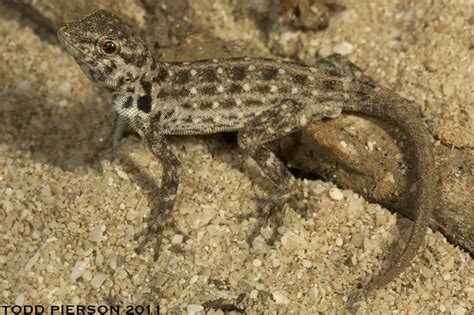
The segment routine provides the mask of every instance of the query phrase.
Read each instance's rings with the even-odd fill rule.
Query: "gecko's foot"
[[[295,186],[289,194],[289,197],[287,201],[288,204],[291,208],[302,216],[308,216],[309,214],[314,212],[313,210],[312,204],[308,202],[308,198],[304,193],[302,188],[295,185]]]
[[[362,300],[363,297],[367,296],[368,292],[368,290],[366,288],[362,287],[357,289],[356,289],[352,292],[349,294],[348,299],[346,303],[347,307],[348,310],[352,311],[356,311],[357,309],[357,303]]]
[[[155,218],[151,220],[151,221],[145,233],[144,238],[139,244],[135,251],[139,255],[143,253],[143,249],[151,242],[155,239],[154,252],[154,259],[156,262],[159,258],[160,250],[161,250],[162,236],[165,230],[169,227],[174,225],[172,221],[163,218],[157,219],[159,218]],[[141,235],[136,235],[135,240],[139,239]]]
[[[285,204],[290,201],[294,193],[294,190],[288,191],[289,190],[276,189],[266,196],[257,198],[258,202],[263,205],[261,209],[264,216],[269,217],[275,211],[281,210]]]
[[[298,193],[293,196],[292,197],[289,201],[289,205],[297,212],[301,215],[304,216],[314,212],[314,210],[312,204],[307,201],[307,197],[304,196],[303,192],[299,191],[298,192]]]
[[[152,240],[153,236],[152,234],[147,233],[144,240],[139,244],[135,251],[138,255],[142,254],[143,252],[144,247]],[[157,233],[159,234],[154,237],[156,237],[154,249],[154,259],[156,262],[159,258],[159,256],[161,248],[161,233]]]
[[[122,137],[124,136],[126,129],[125,130],[126,125],[125,120],[118,115],[115,121],[113,129],[110,135],[106,139],[102,140],[100,144],[96,150],[94,154],[90,159],[91,164],[96,164],[106,150],[115,148],[119,143]]]
[[[117,147],[119,143],[120,139],[121,138],[116,138],[112,136],[101,142],[95,152],[89,159],[90,163],[95,164],[97,164],[100,160],[103,154],[110,149],[113,149]]]
[[[277,209],[282,209],[285,204],[287,204],[292,208],[299,212],[303,213],[307,213],[310,208],[310,204],[304,202],[305,198],[303,192],[296,188],[288,189],[277,189],[270,194],[272,195],[261,198],[257,198],[259,202],[264,205],[262,213],[268,214]]]

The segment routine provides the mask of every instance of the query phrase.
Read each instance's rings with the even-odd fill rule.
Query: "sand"
[[[410,224],[376,204],[370,204],[351,191],[339,189],[332,184],[319,181],[297,180],[310,207],[309,216],[303,216],[288,206],[282,209],[283,224],[274,231],[272,223],[259,216],[258,198],[266,196],[268,190],[254,163],[246,159],[221,135],[205,137],[171,137],[171,142],[183,166],[181,183],[173,217],[176,227],[165,232],[159,262],[154,262],[152,246],[147,246],[143,254],[137,256],[135,236],[144,233],[150,213],[157,203],[156,193],[160,183],[161,168],[141,140],[133,135],[126,136],[116,148],[106,151],[98,167],[87,161],[100,141],[110,130],[114,115],[106,99],[91,85],[71,58],[57,43],[40,38],[17,16],[0,14],[0,94],[0,305],[105,305],[112,301],[120,305],[159,305],[163,313],[203,314],[204,307],[227,304],[236,314],[240,309],[249,314],[344,313],[347,296],[360,281],[365,281],[382,267],[384,254],[390,251],[391,243],[405,240]],[[325,39],[328,45],[318,49],[334,50],[335,43],[351,42],[355,54],[350,56],[379,81],[422,104],[428,118],[453,117],[451,123],[469,129],[469,121],[456,114],[463,111],[463,103],[454,101],[468,97],[472,74],[472,48],[468,54],[457,53],[456,25],[472,26],[469,0],[460,5],[447,6],[441,18],[445,27],[421,41],[438,41],[439,50],[412,43],[416,35],[404,33],[396,35],[367,30],[371,15],[353,4],[352,12],[360,18],[347,19],[339,37]],[[428,231],[426,241],[412,265],[399,278],[360,303],[359,313],[427,314],[442,313],[459,315],[472,313],[474,298],[474,263],[468,254],[449,244],[441,234]],[[422,5],[393,17],[398,9],[387,4],[386,17],[409,23],[409,14],[422,17],[434,13]],[[407,45],[404,55],[397,55],[391,45]],[[426,67],[428,62],[435,72],[417,72],[416,67]],[[374,45],[383,35],[400,39],[390,40]],[[355,35],[348,30],[355,25],[365,33]],[[212,308],[208,314],[224,314],[217,308]],[[444,81],[446,71],[455,80]],[[348,45],[342,44],[335,49],[348,50]],[[228,26],[239,28],[238,21]]]

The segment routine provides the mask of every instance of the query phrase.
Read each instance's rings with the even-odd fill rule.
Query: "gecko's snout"
[[[66,33],[66,25],[61,25],[63,26],[58,27],[57,32],[57,36],[62,43],[65,39]]]
[[[66,30],[66,25],[60,25],[62,26],[58,27],[57,32],[58,36],[63,36]]]

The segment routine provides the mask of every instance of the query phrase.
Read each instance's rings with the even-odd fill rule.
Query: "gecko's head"
[[[148,70],[154,62],[151,54],[138,34],[136,34],[132,28],[116,16],[109,12],[102,10],[98,10],[79,20],[65,24],[58,29],[58,37],[68,51],[75,59],[89,79],[99,86],[114,89],[120,88],[119,84],[136,79]]]

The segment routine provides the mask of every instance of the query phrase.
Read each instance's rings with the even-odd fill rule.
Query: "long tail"
[[[357,100],[344,105],[343,110],[367,114],[384,120],[392,124],[396,123],[398,128],[406,135],[409,143],[409,152],[413,162],[413,176],[416,181],[417,189],[413,201],[415,218],[406,247],[401,251],[400,256],[393,259],[391,264],[385,272],[381,272],[360,290],[352,294],[349,299],[349,305],[357,301],[361,295],[377,289],[383,287],[401,274],[410,264],[424,240],[426,231],[434,204],[436,179],[434,173],[434,156],[430,139],[430,134],[413,105],[409,101],[386,89],[371,86],[357,81],[350,84],[347,92]]]

